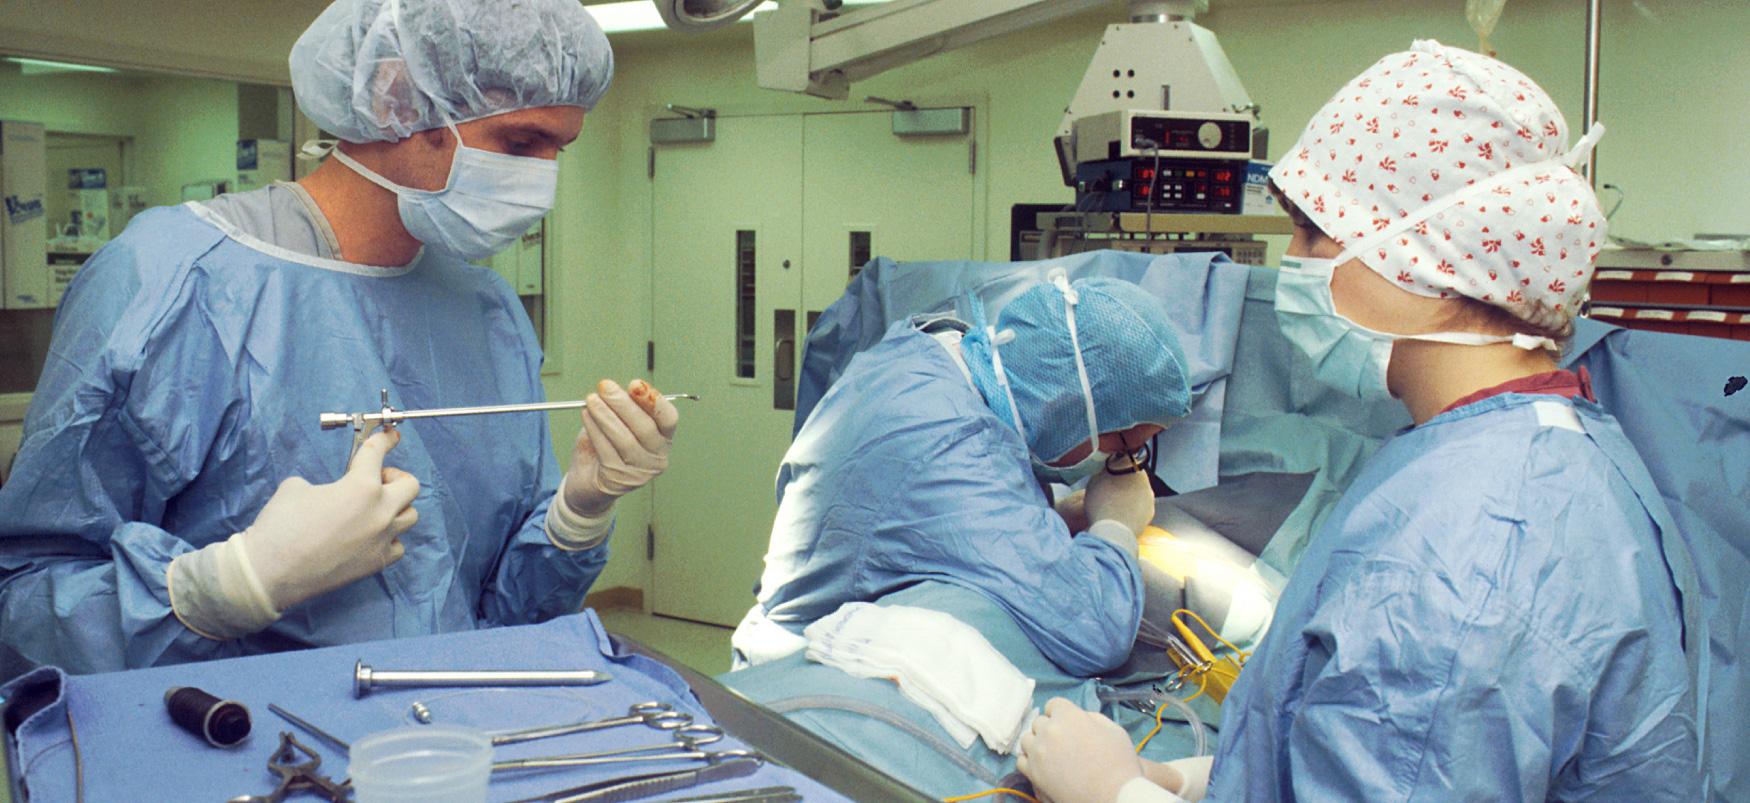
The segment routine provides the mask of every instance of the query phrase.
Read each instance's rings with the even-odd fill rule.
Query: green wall
[[[750,25],[705,35],[633,34],[614,37],[619,73],[614,87],[561,160],[563,180],[550,238],[549,397],[578,399],[599,377],[629,378],[643,374],[652,292],[685,293],[687,288],[650,287],[650,184],[646,176],[646,122],[663,103],[717,107],[726,113],[845,108],[844,104],[763,91],[755,86]],[[1615,232],[1639,238],[1671,238],[1703,231],[1750,232],[1750,138],[1743,133],[1750,108],[1750,52],[1741,45],[1750,23],[1750,3],[1743,0],[1606,0],[1602,115],[1610,130],[1600,149],[1601,178],[1624,188],[1628,197],[1612,224]],[[984,245],[990,258],[1005,258],[1010,204],[1067,200],[1048,141],[1107,24],[1123,20],[1121,2],[1101,10],[940,56],[859,84],[852,94],[982,103],[987,111],[978,122],[988,136],[980,170],[988,184]],[[1214,0],[1215,11],[1198,20],[1216,33],[1272,130],[1272,156],[1287,151],[1305,121],[1340,85],[1380,57],[1422,36],[1474,48],[1460,0]],[[192,79],[65,76],[28,84],[0,64],[0,117],[44,120],[51,129],[136,136],[136,169],[160,203],[175,202],[184,181],[231,175],[237,96],[229,83]],[[19,43],[90,35],[139,56],[148,43],[170,55],[222,67],[244,57],[278,71],[296,34],[322,3],[311,1],[277,10],[275,20],[250,22],[251,39],[212,35],[211,4],[150,3],[153,34],[84,30],[82,22],[66,16],[47,33],[13,30]],[[1501,56],[1547,87],[1573,123],[1579,117],[1583,20],[1580,0],[1511,0],[1493,40]],[[614,558],[598,587],[646,585],[642,540],[651,502],[647,491],[622,502]],[[564,461],[578,426],[575,417],[554,416],[553,437]],[[198,55],[222,44],[224,60]],[[158,30],[201,32],[176,39]]]
[[[22,75],[10,62],[0,62],[0,119],[42,121],[49,131],[133,137],[133,173],[128,182],[148,187],[153,205],[179,203],[182,184],[198,180],[235,177],[235,142],[237,138],[237,86],[232,82],[207,79],[84,73]],[[64,188],[64,176],[50,176],[48,186],[51,193]]]
[[[548,351],[566,370],[548,385],[553,397],[575,397],[596,376],[641,376],[652,292],[683,293],[686,289],[650,287],[650,183],[646,176],[646,122],[664,103],[713,107],[729,113],[846,108],[845,104],[762,91],[754,83],[751,33],[746,25],[706,35],[638,34],[615,37],[618,75],[605,101],[586,120],[584,137],[563,156],[563,185],[553,238],[560,332]],[[1608,0],[1605,5],[1601,115],[1610,130],[1599,150],[1600,179],[1623,186],[1627,196],[1612,230],[1635,238],[1672,239],[1703,231],[1750,232],[1750,140],[1743,133],[1750,111],[1750,53],[1741,44],[1750,23],[1750,4],[1739,0]],[[1006,258],[1009,208],[1013,203],[1067,201],[1048,142],[1107,24],[1122,21],[1122,5],[977,45],[876,77],[853,87],[852,97],[984,100],[989,143],[981,167],[989,184],[984,247],[989,258]],[[1305,122],[1341,85],[1379,58],[1424,37],[1472,49],[1478,45],[1457,0],[1226,3],[1215,0],[1216,10],[1197,21],[1216,33],[1272,131],[1272,159],[1291,147]],[[1563,0],[1511,1],[1491,41],[1501,57],[1546,87],[1579,134],[1584,3]],[[648,574],[642,541],[650,500],[642,493],[622,504],[613,560],[598,587],[646,585]],[[576,422],[563,420],[554,425],[556,441],[569,446]]]

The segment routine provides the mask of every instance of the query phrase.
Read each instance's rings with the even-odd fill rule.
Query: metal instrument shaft
[[[421,410],[398,410],[385,406],[381,411],[365,413],[343,413],[329,412],[320,414],[320,427],[324,430],[343,428],[361,424],[368,428],[385,424],[392,426],[408,420],[443,417],[581,409],[587,406],[587,400],[445,408]],[[668,394],[661,397],[670,401],[681,399],[697,401],[700,397],[694,394]]]
[[[595,685],[612,680],[608,674],[592,670],[378,670],[360,662],[355,663],[354,691],[357,698],[362,698],[375,689],[388,688],[442,687],[507,687]]]

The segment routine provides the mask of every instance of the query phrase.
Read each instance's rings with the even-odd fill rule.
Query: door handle
[[[778,382],[794,382],[794,338],[779,338],[774,345],[774,379]]]
[[[796,339],[795,333],[796,311],[792,309],[775,309],[773,313],[773,410],[795,410]]]

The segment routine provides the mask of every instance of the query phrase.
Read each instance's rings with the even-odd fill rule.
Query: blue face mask
[[[1275,304],[1279,328],[1284,336],[1312,360],[1315,376],[1321,382],[1362,400],[1382,400],[1392,397],[1387,385],[1387,371],[1393,343],[1391,338],[1356,325],[1336,312],[1330,285],[1336,260],[1328,259],[1285,257],[1279,269],[1275,294]]]
[[[1095,474],[1106,465],[1112,455],[1094,448],[1086,458],[1071,466],[1065,467],[1053,466],[1042,461],[1036,456],[1031,458],[1033,472],[1036,477],[1047,482],[1065,485],[1073,485]]]
[[[506,248],[551,210],[557,190],[558,166],[555,160],[501,154],[464,145],[454,124],[448,127],[457,140],[446,187],[435,192],[399,186],[360,164],[337,148],[332,153],[339,161],[366,178],[396,194],[398,214],[410,235],[434,250],[466,260],[482,259]]]
[[[1330,284],[1336,266],[1353,258],[1347,252],[1336,259],[1284,257],[1279,272],[1274,299],[1281,333],[1313,361],[1315,377],[1321,382],[1366,402],[1392,398],[1387,379],[1393,344],[1400,339],[1475,346],[1509,343],[1526,351],[1541,348],[1559,350],[1559,346],[1551,339],[1521,334],[1497,336],[1466,332],[1455,332],[1403,335],[1380,332],[1355,323],[1337,312]]]

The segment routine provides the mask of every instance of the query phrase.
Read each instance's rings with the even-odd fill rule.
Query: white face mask
[[[1279,328],[1314,364],[1315,376],[1324,383],[1364,401],[1381,400],[1392,397],[1386,381],[1393,344],[1401,339],[1474,346],[1508,343],[1527,351],[1542,348],[1559,350],[1559,345],[1547,338],[1521,334],[1498,336],[1461,332],[1403,335],[1381,332],[1359,325],[1337,312],[1330,284],[1336,266],[1352,258],[1346,255],[1335,259],[1285,257],[1279,270],[1275,298]]]
[[[336,148],[332,153],[342,164],[396,195],[398,213],[406,230],[426,246],[464,260],[482,259],[505,249],[552,209],[558,182],[558,166],[556,160],[513,156],[467,146],[452,123],[448,127],[457,140],[446,187],[433,191],[410,188],[393,183]]]

